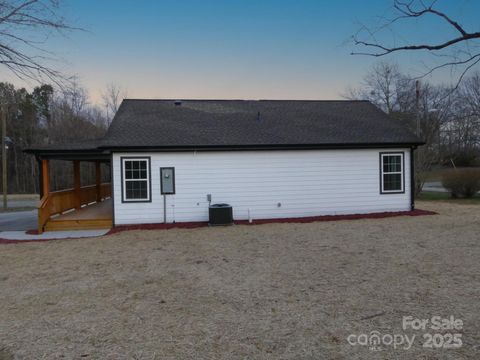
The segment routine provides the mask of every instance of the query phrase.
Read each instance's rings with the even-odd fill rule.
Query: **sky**
[[[339,99],[346,88],[358,86],[365,73],[378,59],[370,57],[349,55],[358,49],[349,40],[363,24],[372,25],[378,24],[380,16],[390,16],[392,0],[295,0],[155,0],[64,0],[63,13],[70,23],[86,30],[70,32],[66,36],[51,38],[46,46],[63,60],[58,66],[67,73],[76,75],[81,85],[88,90],[92,103],[98,103],[107,84],[113,82],[124,88],[130,98],[207,99]],[[428,19],[395,29],[394,40],[399,41],[407,39],[440,40],[455,34],[448,25],[435,19]],[[461,19],[463,25],[473,30],[480,31],[480,2],[473,0],[438,0],[438,7]],[[420,53],[389,56],[383,60],[396,62],[405,71],[414,73],[424,70],[423,63],[427,58]],[[434,81],[447,81],[452,74],[445,72],[435,75]],[[1,68],[0,77],[19,83]],[[390,41],[392,34],[384,38]]]

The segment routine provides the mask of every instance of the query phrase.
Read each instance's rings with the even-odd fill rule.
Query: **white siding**
[[[278,218],[410,210],[410,149],[363,149],[361,150],[310,150],[288,151],[250,151],[151,153],[114,153],[113,158],[113,165],[115,224],[154,223],[163,222],[163,198],[160,192],[159,167],[175,167],[176,195],[167,195],[167,222],[208,221],[207,194],[212,194],[212,203],[230,203],[233,207],[235,220],[248,219],[248,208],[253,219]],[[151,203],[122,203],[120,156],[151,156],[151,169],[152,199]],[[405,194],[380,194],[380,174],[379,153],[383,151],[405,151]]]

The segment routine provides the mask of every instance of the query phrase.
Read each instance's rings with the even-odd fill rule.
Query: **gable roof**
[[[104,138],[95,142],[72,144],[68,146],[71,150],[108,149],[185,149],[220,148],[303,147],[349,147],[363,147],[389,145],[419,145],[423,143],[420,139],[403,126],[368,101],[349,101],[345,100],[321,101],[277,100],[141,100],[128,99],[123,101]]]

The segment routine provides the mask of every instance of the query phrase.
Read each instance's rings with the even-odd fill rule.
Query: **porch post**
[[[73,160],[74,170],[74,185],[75,203],[75,207],[77,210],[81,208],[81,200],[80,195],[81,197],[80,190],[81,185],[80,174],[80,161],[76,160],[74,162]]]
[[[47,197],[49,193],[49,160],[45,159],[41,159],[41,194],[42,198]]]
[[[101,202],[102,201],[101,186],[101,165],[100,161],[96,161],[96,200],[97,202]]]
[[[49,199],[49,162],[46,158],[39,161],[39,166],[40,188],[41,200],[38,209],[38,233],[42,234],[44,230],[44,227],[50,216],[49,209],[46,205]]]

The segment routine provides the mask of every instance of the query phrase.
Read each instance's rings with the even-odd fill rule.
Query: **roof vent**
[[[259,111],[257,114],[257,121],[260,121],[261,119],[261,115]]]
[[[175,106],[181,106],[182,105],[182,101],[176,101],[174,102]]]

